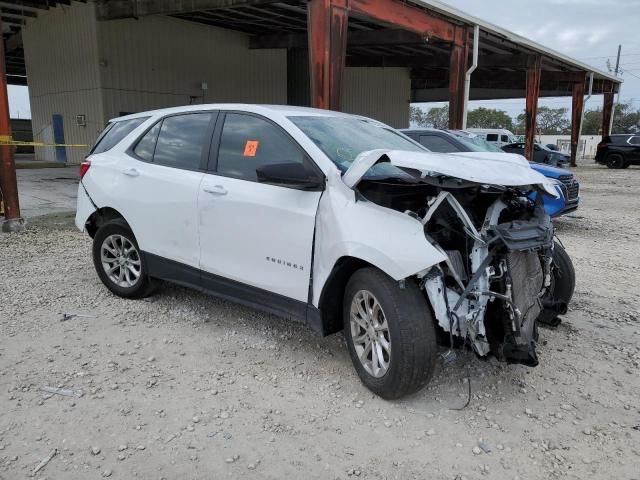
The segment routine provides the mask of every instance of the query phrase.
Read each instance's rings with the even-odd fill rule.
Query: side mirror
[[[267,183],[301,190],[312,191],[320,191],[324,190],[324,178],[318,173],[304,164],[300,163],[282,163],[280,164],[270,164],[261,166],[256,168],[257,180],[262,183]]]

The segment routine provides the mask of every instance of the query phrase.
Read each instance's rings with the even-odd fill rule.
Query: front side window
[[[446,139],[436,135],[421,135],[419,139],[419,143],[424,146],[428,149],[433,152],[445,153],[458,152],[461,150]]]
[[[212,113],[192,113],[166,117],[161,124],[153,156],[153,162],[162,165],[177,168],[194,170],[199,169],[204,147],[209,144],[209,127],[212,117]]]
[[[142,117],[133,119],[113,122],[109,123],[97,141],[90,153],[97,154],[105,152],[111,149],[142,123],[147,120],[148,117]]]
[[[265,165],[294,163],[306,165],[306,156],[299,146],[279,127],[263,119],[251,115],[236,113],[227,113],[222,131],[218,153],[217,172],[223,175],[250,181],[257,181],[256,169]]]
[[[501,141],[504,142],[508,142],[509,140],[508,136],[506,135],[501,135]]]

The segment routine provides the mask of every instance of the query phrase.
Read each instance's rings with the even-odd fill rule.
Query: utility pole
[[[616,102],[614,105],[611,115],[609,130],[610,133],[613,133],[613,123],[615,115],[616,110],[619,106],[620,102],[621,84],[619,84],[617,98]],[[617,54],[616,64],[615,67],[614,74],[617,78],[619,71],[620,60],[621,54],[621,50],[622,46],[619,43]]]
[[[8,141],[11,139],[11,130],[7,88],[5,66],[5,59],[4,40],[0,38],[0,152],[1,156],[0,169],[0,188],[2,192],[5,219],[2,223],[2,232],[18,232],[24,230],[24,221],[20,215],[20,213],[15,165],[13,157],[12,148]],[[0,21],[0,32],[3,32],[1,19]]]

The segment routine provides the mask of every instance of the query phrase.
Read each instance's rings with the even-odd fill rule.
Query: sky
[[[621,100],[625,102],[631,101],[635,109],[640,108],[640,26],[640,0],[443,0],[451,6],[524,36],[553,49],[606,71],[607,58],[614,66],[618,43],[622,45],[621,67],[623,80]],[[27,87],[8,86],[11,118],[31,118]],[[481,106],[501,109],[516,117],[524,108],[524,99],[470,102],[471,109]],[[570,108],[570,97],[563,98],[541,99],[539,104],[555,108],[562,107]],[[593,96],[585,105],[586,109],[602,106],[602,96]],[[426,108],[444,104],[417,104]]]
[[[640,108],[640,6],[640,0],[443,0],[443,2],[467,13],[519,34],[545,46],[606,71],[608,58],[614,67],[618,45],[622,44],[621,66],[623,83],[621,93],[621,102],[631,101],[635,109]],[[482,106],[504,110],[514,117],[524,109],[524,99],[505,100],[470,102],[470,109]],[[541,99],[538,104],[554,108],[565,107],[570,109],[571,103],[570,97],[561,98]],[[602,106],[602,96],[593,96],[585,105],[586,110]],[[445,103],[417,104],[422,107],[441,106]]]

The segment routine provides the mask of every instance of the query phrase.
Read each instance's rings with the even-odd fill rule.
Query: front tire
[[[103,284],[115,295],[125,298],[143,298],[153,293],[157,286],[157,281],[147,275],[147,267],[134,235],[126,223],[121,220],[115,220],[101,226],[96,233],[93,240],[93,260],[96,271]]]
[[[358,375],[365,386],[374,393],[387,400],[397,399],[420,390],[431,379],[436,361],[436,338],[434,325],[428,303],[416,284],[409,280],[405,281],[404,288],[384,273],[374,268],[365,268],[355,272],[348,282],[345,291],[343,313],[345,338],[352,361]]]
[[[551,284],[548,291],[543,298],[543,302],[547,303],[547,305],[554,305],[557,307],[546,306],[537,319],[540,323],[552,326],[557,326],[560,322],[558,318],[559,312],[559,308],[563,310],[569,305],[575,289],[575,270],[570,257],[560,243],[556,241],[554,245],[553,255],[552,259],[553,263],[553,269],[551,277]]]

